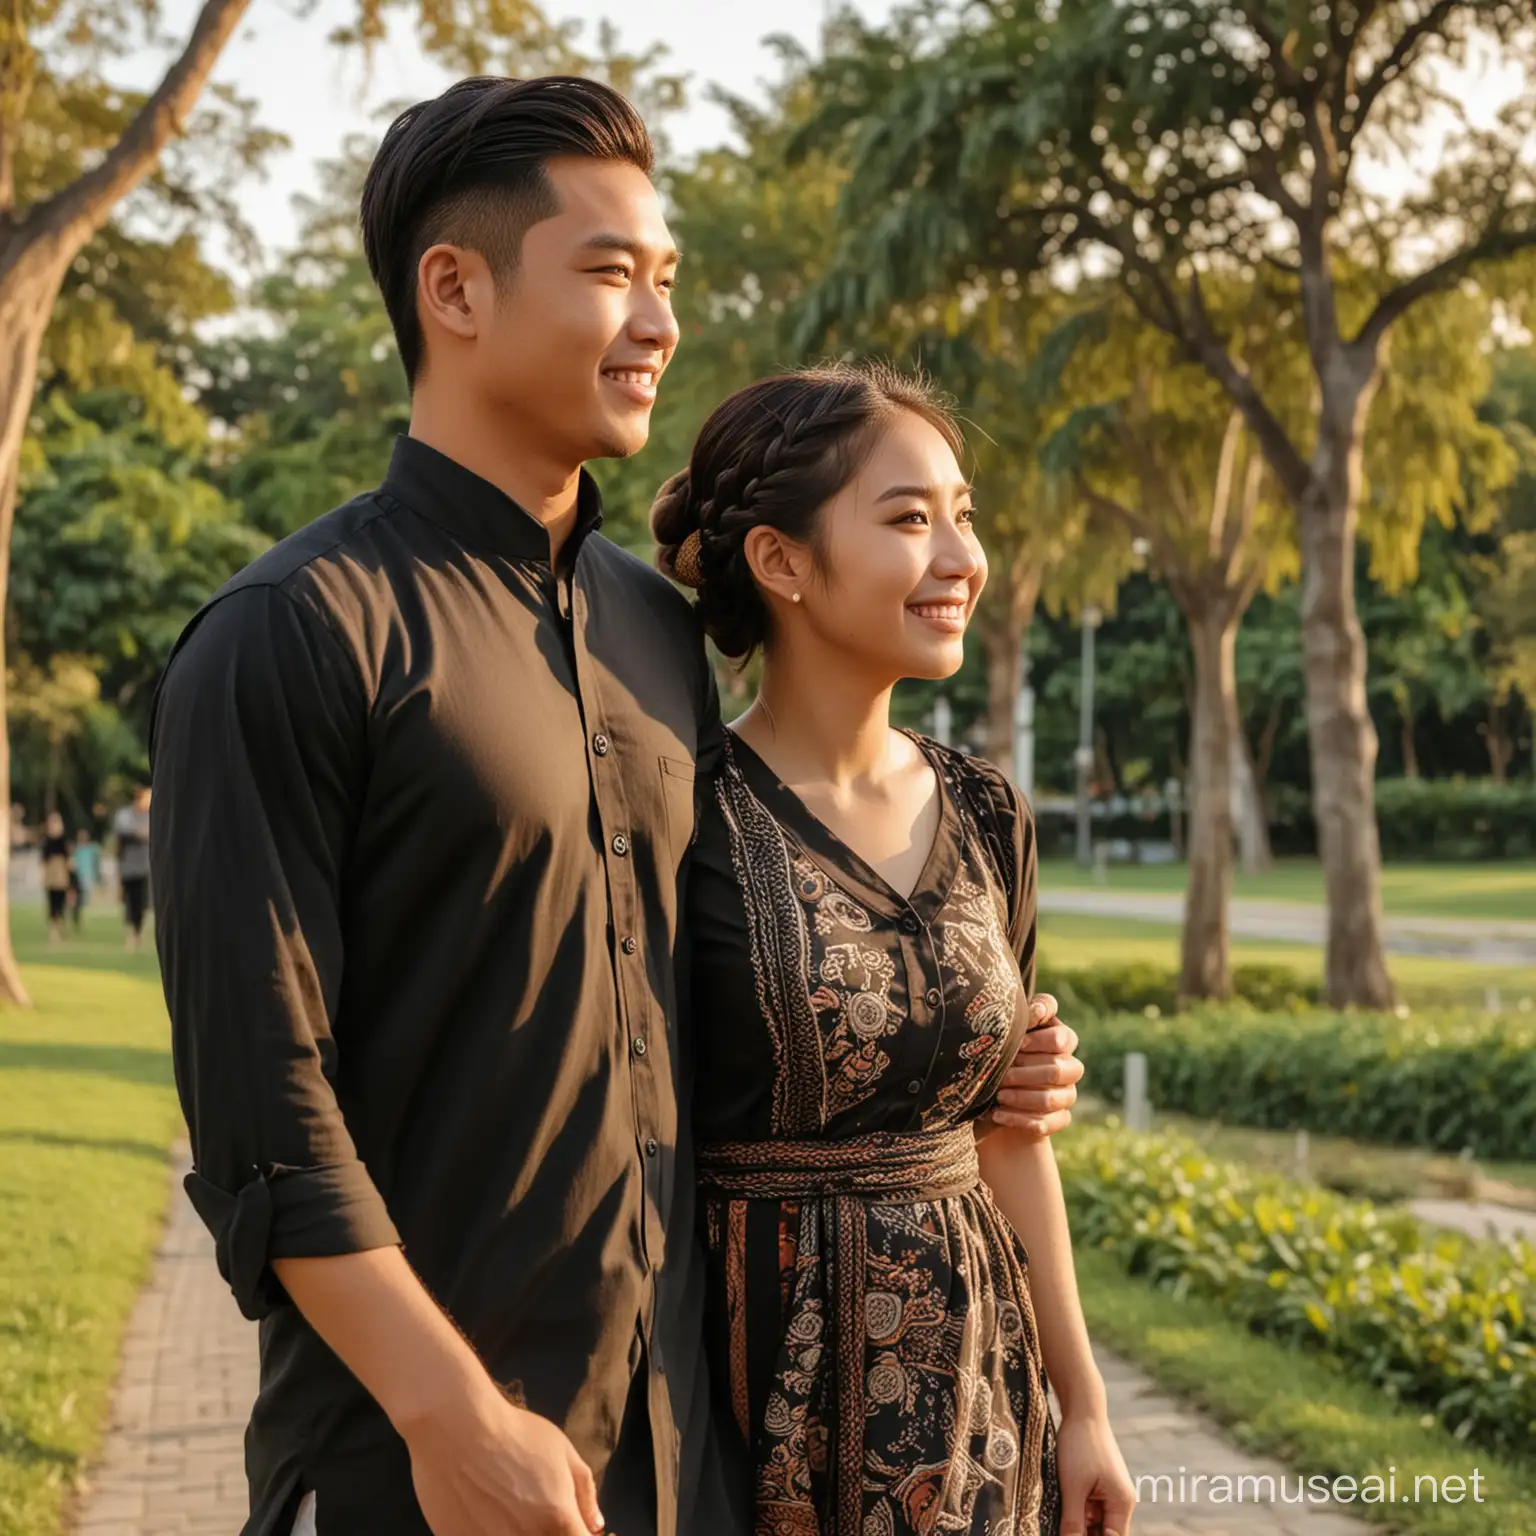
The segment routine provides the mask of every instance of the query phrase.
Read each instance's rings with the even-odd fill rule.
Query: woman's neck
[[[871,680],[848,667],[843,659],[798,653],[788,646],[777,646],[765,659],[758,697],[733,727],[787,783],[820,781],[838,789],[881,778],[891,765],[890,703],[894,685]]]

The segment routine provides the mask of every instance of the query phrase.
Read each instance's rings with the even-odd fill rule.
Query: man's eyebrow
[[[876,498],[876,504],[891,500],[907,497],[912,497],[930,500],[936,499],[939,494],[939,488],[931,485],[898,485],[887,490]],[[957,487],[959,494],[973,494],[973,486],[968,482]]]
[[[582,252],[595,251],[618,251],[629,255],[638,262],[655,253],[655,248],[630,237],[612,233],[598,233],[583,242],[579,248]],[[680,260],[680,252],[674,247],[660,252],[657,258],[660,265],[674,264]]]

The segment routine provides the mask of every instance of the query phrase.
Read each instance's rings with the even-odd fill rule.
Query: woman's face
[[[953,675],[962,665],[964,634],[987,576],[986,558],[973,528],[972,491],[944,435],[920,416],[902,410],[885,431],[857,476],[824,510],[825,578],[802,593],[807,617],[830,643],[880,677],[940,679]]]

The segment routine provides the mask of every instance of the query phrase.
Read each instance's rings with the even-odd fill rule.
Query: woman
[[[43,885],[47,900],[50,947],[56,947],[64,943],[64,925],[67,912],[71,877],[70,850],[62,817],[57,811],[48,813],[45,823],[45,833],[41,848]]]
[[[805,371],[753,385],[724,403],[703,427],[687,470],[665,485],[651,516],[662,569],[696,590],[703,624],[726,656],[765,652],[759,697],[727,733],[719,774],[703,793],[686,922],[696,1061],[694,1119],[710,1277],[708,1332],[723,1421],[753,1462],[754,1529],[762,1536],[1054,1535],[1066,1513],[1122,1536],[1134,1501],[1078,1305],[1061,1189],[1049,1144],[1012,1129],[980,1129],[1028,1021],[1035,939],[1033,835],[1029,813],[997,770],[889,725],[891,691],[902,677],[946,678],[961,666],[964,632],[986,577],[956,425],[923,384],[882,368]],[[1058,1430],[1047,1409],[1046,1368],[1064,1413]]]

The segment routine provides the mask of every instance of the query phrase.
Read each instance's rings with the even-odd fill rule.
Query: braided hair
[[[906,410],[933,424],[960,457],[964,444],[954,418],[926,379],[879,363],[825,365],[761,380],[731,395],[705,420],[686,467],[663,484],[650,512],[660,571],[694,589],[705,630],[723,655],[746,659],[770,637],[770,613],[749,566],[744,544],[751,529],[766,525],[809,547],[818,566],[824,553],[821,510],[856,477],[891,418]]]

